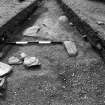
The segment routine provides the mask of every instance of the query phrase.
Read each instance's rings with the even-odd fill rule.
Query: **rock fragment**
[[[20,54],[20,59],[22,59],[23,60],[26,56],[27,58],[27,54],[23,52],[21,53]]]
[[[26,36],[36,36],[37,34],[40,30],[40,26],[36,25],[33,26],[28,28],[24,31],[23,35]]]
[[[78,52],[78,51],[74,42],[72,41],[64,41],[64,45],[70,57],[71,56],[76,56]]]
[[[8,60],[8,64],[13,65],[17,64],[21,64],[22,63],[21,60],[14,56],[10,57]]]
[[[0,76],[3,76],[11,72],[12,70],[12,66],[9,65],[4,63],[0,62]]]
[[[40,66],[39,59],[35,57],[25,57],[24,60],[23,64],[25,65],[23,66],[30,67]]]
[[[102,21],[97,21],[97,24],[100,25],[105,25],[105,23]]]
[[[60,16],[58,20],[60,20],[58,21],[62,23],[63,21],[63,23],[66,22],[68,22],[68,18],[64,15],[65,16]]]
[[[6,96],[5,95],[5,94],[7,86],[7,78],[5,77],[1,77],[0,80],[0,97]]]
[[[73,23],[71,22],[68,24],[71,26],[73,26]]]

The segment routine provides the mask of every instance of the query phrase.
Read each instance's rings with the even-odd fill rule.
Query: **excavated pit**
[[[7,94],[4,100],[0,99],[0,104],[3,105],[58,105],[95,105],[99,104],[100,105],[104,104],[105,100],[105,68],[104,63],[100,57],[99,56],[87,42],[83,41],[80,36],[81,36],[75,27],[71,26],[70,27],[68,23],[63,23],[59,21],[59,17],[65,14],[57,3],[56,0],[47,0],[42,7],[43,8],[38,9],[37,13],[41,13],[37,20],[36,19],[36,13],[31,17],[29,21],[24,24],[24,31],[19,33],[18,35],[21,36],[21,41],[31,41],[43,39],[63,41],[65,40],[69,40],[73,39],[75,41],[78,51],[79,51],[78,56],[74,57],[70,57],[66,51],[63,45],[44,45],[18,46],[14,46],[3,61],[3,62],[7,63],[8,59],[8,57],[13,56],[19,56],[20,52],[24,52],[29,55],[38,57],[41,62],[41,68],[36,68],[33,70],[28,70],[22,65],[14,65],[13,68],[13,72],[8,78],[8,85]],[[37,25],[41,27],[41,28],[39,32],[32,37],[23,36],[24,32],[30,27],[32,26],[36,26]],[[34,33],[34,30],[33,32],[30,33]]]

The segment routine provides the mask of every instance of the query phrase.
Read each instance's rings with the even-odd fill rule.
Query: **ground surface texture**
[[[22,36],[22,40],[34,40],[39,39],[62,40],[73,40],[76,44],[78,51],[78,56],[74,57],[69,57],[63,45],[43,45],[19,46],[14,46],[12,50],[8,53],[7,57],[2,61],[6,63],[7,63],[8,57],[13,56],[18,56],[20,52],[24,52],[30,56],[34,56],[38,57],[41,63],[41,68],[35,68],[34,70],[30,70],[26,69],[23,65],[19,65],[13,66],[13,73],[9,76],[8,81],[8,85],[7,94],[5,99],[0,99],[0,105],[104,105],[105,103],[105,67],[103,62],[97,53],[93,50],[89,44],[85,42],[81,39],[80,35],[75,28],[76,27],[70,27],[68,23],[63,23],[58,20],[59,16],[63,15],[62,11],[59,7],[55,0],[47,0],[44,4],[42,8],[37,11],[38,13],[42,12],[37,21],[35,17],[37,13],[33,14],[32,18],[24,26],[26,29],[31,26],[39,25],[42,29],[36,34],[35,34],[34,38],[28,37],[23,36],[23,34],[25,30],[21,33],[19,33],[19,36]],[[100,6],[97,6],[97,2],[93,1],[83,0],[63,0],[68,3],[68,2],[76,5],[76,8],[81,8],[81,10],[90,15],[91,11],[92,11],[94,6],[95,6],[100,9],[104,10],[104,4],[99,3]],[[96,14],[100,16],[101,12],[100,10],[100,12]],[[104,16],[102,12],[103,18]],[[81,4],[83,3],[84,5]],[[87,3],[88,5],[85,4]]]

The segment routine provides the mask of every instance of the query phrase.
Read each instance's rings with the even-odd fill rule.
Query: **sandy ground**
[[[45,39],[43,38],[54,40],[74,40],[76,44],[78,51],[79,51],[78,56],[74,57],[69,57],[63,45],[42,45],[20,46],[14,46],[12,50],[8,53],[8,56],[2,61],[7,63],[8,57],[15,55],[15,56],[19,56],[19,52],[24,52],[29,55],[38,57],[41,63],[42,64],[40,68],[34,68],[33,70],[27,69],[22,65],[17,65],[13,66],[13,72],[8,78],[8,85],[7,94],[4,100],[0,98],[0,105],[104,105],[105,103],[105,67],[103,62],[99,56],[99,55],[95,53],[89,44],[85,42],[81,39],[79,34],[76,30],[75,27],[70,27],[67,23],[63,23],[58,21],[59,16],[63,15],[63,13],[59,7],[54,0],[48,0],[48,2],[45,2],[44,6],[39,10],[37,11],[42,13],[36,22],[35,14],[34,13],[32,17],[24,26],[26,29],[31,26],[38,25],[42,28],[41,29],[34,37],[35,38],[25,37],[23,36],[24,30],[23,32],[19,34],[23,38],[20,40],[28,40]],[[85,4],[85,0],[79,0]],[[45,23],[46,27],[42,25]],[[75,1],[75,5],[76,3],[78,4],[79,3]],[[70,1],[74,2],[74,0]]]
[[[4,25],[4,24],[18,13],[21,11],[34,1],[36,0],[26,0],[25,2],[21,3],[18,2],[18,0],[0,0],[0,26]]]

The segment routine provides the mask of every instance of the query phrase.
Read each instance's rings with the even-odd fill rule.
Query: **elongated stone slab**
[[[72,41],[64,41],[64,45],[70,57],[71,56],[76,56],[78,52],[78,51],[74,42]]]

